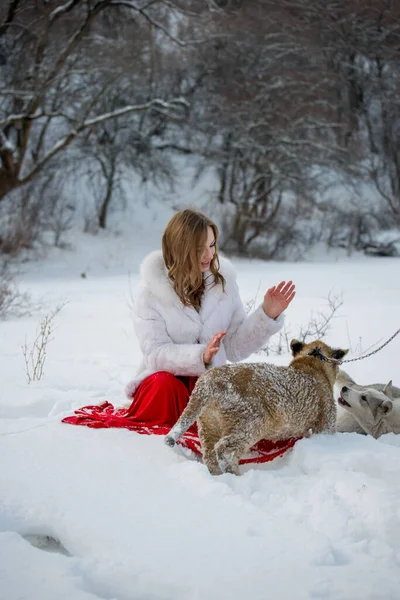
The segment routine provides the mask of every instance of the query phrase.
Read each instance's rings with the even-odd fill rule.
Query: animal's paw
[[[175,441],[173,437],[168,435],[169,436],[166,436],[164,440],[165,444],[169,446],[170,447],[174,447],[175,445]]]

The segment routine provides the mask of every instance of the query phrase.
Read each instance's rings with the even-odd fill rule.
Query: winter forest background
[[[4,0],[0,8],[0,253],[15,256],[21,250],[44,242],[62,246],[65,234],[73,225],[91,233],[107,227],[114,212],[155,197],[158,190],[169,190],[168,201],[174,209],[174,194],[184,183],[191,189],[207,178],[208,211],[221,225],[223,250],[237,255],[280,259],[298,259],[314,244],[389,256],[398,255],[400,212],[400,61],[400,3],[389,0],[61,0]]]

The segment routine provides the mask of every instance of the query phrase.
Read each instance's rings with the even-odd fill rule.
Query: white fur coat
[[[206,285],[199,313],[192,307],[184,306],[175,292],[167,274],[161,251],[154,251],[147,256],[141,266],[141,280],[134,305],[134,328],[143,356],[142,360],[135,379],[128,383],[125,391],[128,398],[132,398],[139,384],[148,376],[158,371],[167,371],[175,375],[185,375],[200,376],[206,369],[203,360],[203,353],[212,336],[219,331],[226,330],[227,334],[223,339],[210,367],[224,365],[227,360],[237,362],[244,359],[264,345],[270,336],[281,329],[283,322],[283,314],[274,321],[265,314],[261,305],[251,314],[247,316],[240,298],[234,268],[228,260],[220,257],[220,271],[226,280],[225,293],[220,285]],[[206,273],[206,278],[212,281],[212,274]]]

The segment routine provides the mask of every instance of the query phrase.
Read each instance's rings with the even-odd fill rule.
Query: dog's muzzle
[[[338,403],[342,406],[346,406],[351,407],[351,404],[350,404],[346,401],[342,395],[341,393],[338,399]]]

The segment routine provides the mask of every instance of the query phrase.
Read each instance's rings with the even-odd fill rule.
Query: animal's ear
[[[332,354],[332,358],[339,360],[340,360],[350,351],[347,349],[335,349]]]
[[[391,379],[388,384],[387,384],[383,390],[383,393],[389,397],[389,398],[393,398],[392,381]]]
[[[296,339],[292,339],[291,343],[290,341],[290,346],[292,353],[293,356],[295,356],[304,348],[305,344],[302,342]]]
[[[381,412],[386,415],[386,414],[390,413],[393,408],[393,402],[390,400],[385,400],[387,401],[383,401],[379,407],[380,412]]]

